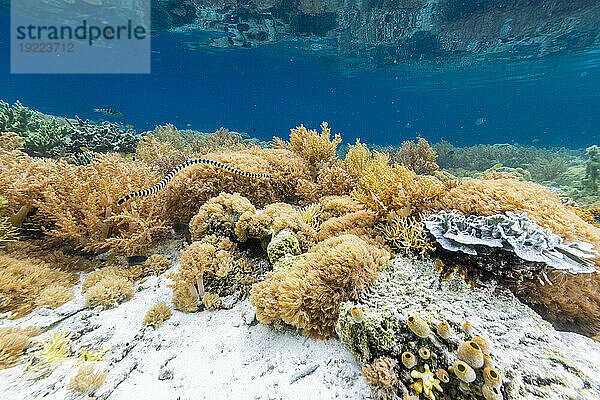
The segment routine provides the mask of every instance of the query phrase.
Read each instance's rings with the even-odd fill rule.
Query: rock
[[[170,369],[163,369],[160,373],[158,377],[159,380],[169,380],[173,379],[174,375],[173,371]]]
[[[480,399],[484,373],[481,368],[475,368],[477,379],[464,392],[460,389],[458,380],[452,371],[452,365],[457,358],[457,349],[460,343],[471,338],[463,332],[462,327],[467,320],[473,327],[473,334],[484,338],[489,343],[491,360],[504,381],[501,389],[504,399],[546,398],[551,399],[575,398],[592,400],[600,398],[600,344],[582,336],[570,334],[565,336],[555,331],[552,326],[529,308],[518,301],[508,290],[496,287],[471,289],[458,277],[454,276],[443,282],[432,263],[397,257],[368,290],[361,294],[358,301],[365,311],[362,323],[355,323],[350,311],[356,304],[352,302],[343,303],[340,311],[339,330],[341,338],[362,363],[371,364],[381,356],[396,359],[400,384],[396,393],[385,393],[402,397],[402,390],[409,388],[413,381],[401,360],[403,352],[409,351],[418,356],[419,348],[426,347],[432,355],[428,360],[420,360],[415,369],[422,373],[425,364],[433,371],[444,367],[450,374],[449,384],[442,383],[443,393],[435,392],[436,399],[454,399],[459,398]],[[417,315],[428,323],[432,331],[428,338],[420,339],[407,326],[408,315]],[[436,334],[436,325],[446,320],[453,333],[446,341]],[[375,386],[374,391],[380,394],[387,389]]]
[[[270,262],[274,264],[283,257],[287,255],[292,255],[292,256],[301,254],[300,245],[296,234],[287,228],[280,231],[275,235],[273,237],[267,246],[267,254]]]

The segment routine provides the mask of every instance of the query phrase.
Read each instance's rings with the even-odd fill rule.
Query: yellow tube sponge
[[[422,394],[427,398],[431,400],[435,400],[434,389],[440,392],[443,392],[443,390],[439,383],[441,382],[433,376],[435,375],[430,371],[429,365],[425,364],[423,368],[425,370],[421,372],[416,369],[411,371],[411,377],[417,380],[410,387],[418,394]]]

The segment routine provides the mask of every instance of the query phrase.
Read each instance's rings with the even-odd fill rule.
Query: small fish
[[[186,125],[187,127],[191,127],[193,125],[191,123],[187,123]]]
[[[405,128],[409,129],[410,127],[411,129],[411,123],[409,122],[407,122],[405,126]]]
[[[539,138],[536,138],[532,139],[532,142],[535,143],[539,143],[540,141],[540,139]]]
[[[95,108],[94,111],[100,113],[110,116],[117,117],[122,117],[123,115],[122,113],[110,108]]]
[[[78,148],[80,149],[80,150],[85,153],[90,152],[92,151],[89,148],[82,146]]]
[[[454,155],[455,154],[455,150],[451,150],[446,153],[449,155]]]
[[[473,123],[477,126],[479,126],[485,123],[486,121],[486,119],[482,117],[480,118],[479,118]]]
[[[137,265],[141,265],[145,263],[145,261],[149,258],[146,256],[129,256],[131,257],[127,257],[127,264],[129,267]]]
[[[131,124],[128,124],[124,126],[129,129],[133,129],[134,127],[135,126]]]

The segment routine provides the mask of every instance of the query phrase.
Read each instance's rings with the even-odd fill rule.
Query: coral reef
[[[568,241],[580,241],[593,244],[598,252],[600,248],[600,230],[584,221],[574,212],[563,205],[557,195],[536,184],[512,179],[496,179],[492,180],[470,179],[461,181],[428,204],[429,210],[455,210],[464,215],[477,215],[488,216],[510,212],[517,214],[526,213],[529,219]]]
[[[355,235],[343,235],[328,239],[318,244],[309,251],[302,262],[294,263],[292,268],[267,273],[265,280],[254,285],[251,291],[251,302],[257,309],[257,320],[268,324],[280,320],[304,330],[308,336],[326,338],[333,334],[337,316],[337,308],[342,302],[357,296],[359,291],[375,279],[382,268],[386,266],[390,256],[388,252],[367,243]]]
[[[147,132],[137,145],[136,158],[150,165],[159,167],[163,175],[167,173],[178,165],[189,159],[197,158],[209,153],[235,151],[253,148],[252,144],[241,135],[224,128],[220,128],[215,133],[203,134],[193,131],[185,131],[177,130],[171,123],[164,126],[158,126],[151,132]]]
[[[436,163],[437,153],[432,149],[427,140],[421,137],[417,137],[417,144],[413,141],[405,141],[397,151],[389,148],[384,150],[390,157],[391,164],[399,164],[403,165],[419,175],[433,175],[439,168]]]
[[[595,368],[575,361],[570,357],[581,350],[565,344],[554,330],[537,315],[517,300],[505,289],[469,288],[458,275],[445,280],[436,272],[432,262],[396,257],[390,267],[381,272],[381,277],[359,295],[358,299],[341,304],[339,318],[339,335],[362,364],[369,365],[382,358],[391,359],[398,382],[391,393],[382,391],[383,387],[375,385],[373,389],[375,395],[383,393],[385,398],[416,396],[439,399],[482,399],[485,393],[497,393],[506,400],[534,397],[554,398],[557,394],[592,399],[600,394]],[[410,315],[417,316],[431,327],[441,321],[446,322],[454,333],[444,339],[431,331],[427,337],[419,337],[409,329],[408,320]],[[475,344],[480,350],[488,352],[483,367],[472,367],[459,360],[458,349],[463,342]],[[351,315],[351,309],[358,305],[364,308],[364,320],[358,324]],[[459,329],[468,320],[473,332],[467,333]],[[404,364],[408,352],[417,363]],[[424,357],[416,350],[426,348],[429,354]],[[459,376],[454,372],[448,374],[455,364]],[[478,361],[477,366],[482,364],[477,350]],[[461,383],[463,372],[466,383]]]
[[[331,130],[326,122],[321,123],[321,134],[315,130],[305,128],[303,124],[295,128],[291,129],[290,137],[288,142],[276,137],[272,138],[275,143],[275,148],[283,149],[287,149],[297,154],[309,163],[313,178],[321,170],[335,162],[336,158],[336,149],[342,140],[340,135],[336,134],[332,140],[330,136]]]
[[[108,373],[96,370],[94,364],[87,364],[80,367],[75,375],[72,377],[67,386],[67,390],[71,390],[84,393],[89,393],[93,392],[99,388],[105,380],[107,374]]]
[[[141,198],[117,209],[115,202],[123,193],[142,187],[149,187],[158,180],[158,173],[141,162],[127,160],[117,154],[98,155],[90,164],[82,166],[73,166],[62,162],[53,167],[53,171],[56,181],[49,185],[43,193],[43,198],[35,203],[38,217],[53,223],[54,227],[46,231],[48,235],[72,243],[75,247],[88,251],[100,251],[109,249],[129,255],[137,254],[148,249],[154,240],[169,231],[163,216],[162,196],[159,194],[152,198]]]
[[[61,270],[59,265],[47,262],[37,258],[29,258],[23,259],[17,258],[12,255],[0,252],[0,293],[2,301],[0,303],[0,312],[10,312],[16,317],[26,315],[38,306],[49,305],[56,307],[69,300],[69,292],[78,279],[76,274]]]
[[[352,191],[352,197],[369,209],[382,216],[392,211],[405,216],[422,208],[425,203],[440,196],[445,188],[444,184],[432,176],[419,176],[405,166],[396,164],[390,167],[388,157],[384,154],[375,152],[372,158],[367,159],[358,182],[358,187]],[[358,167],[352,167],[353,170],[358,170]]]
[[[460,251],[472,255],[477,255],[476,246],[485,246],[513,252],[520,258],[526,261],[544,263],[555,269],[566,270],[572,273],[591,273],[596,272],[594,259],[600,256],[591,244],[580,242],[565,243],[562,238],[541,227],[529,219],[526,214],[518,215],[508,211],[504,214],[489,216],[473,216],[465,217],[454,212],[450,213],[441,212],[431,215],[424,220],[424,224],[440,246],[449,251]]]
[[[297,182],[301,179],[309,179],[309,173],[308,164],[298,156],[288,150],[278,149],[253,149],[227,153],[212,153],[205,155],[205,158],[226,164],[232,168],[242,171],[259,174],[264,173],[272,175],[270,179],[257,179],[240,176],[203,164],[192,166],[175,175],[164,191],[166,198],[166,213],[169,218],[181,222],[188,222],[198,210],[198,206],[223,192],[235,192],[242,193],[257,206],[262,206],[279,201],[288,201],[293,202],[297,200],[296,190]]]
[[[417,221],[414,217],[405,217],[393,215],[379,228],[385,240],[392,245],[393,248],[403,251],[407,253],[411,251],[417,252],[423,254],[434,249],[422,227],[421,223]]]
[[[143,321],[143,325],[150,325],[157,329],[161,325],[167,320],[171,317],[171,311],[167,305],[163,302],[156,302],[147,312],[144,317]]]
[[[94,272],[88,276],[82,285],[82,292],[85,296],[85,303],[86,307],[92,307],[101,306],[105,309],[113,308],[122,302],[132,298],[134,293],[133,282],[127,277],[128,271],[111,267],[107,267]]]
[[[544,182],[559,181],[568,170],[567,164],[564,158],[559,156],[549,160],[549,159],[541,157],[536,157],[526,169],[531,173],[531,178],[537,182]]]
[[[78,116],[73,120],[69,119],[65,119],[65,121],[71,129],[63,140],[63,146],[60,150],[69,153],[79,153],[88,151],[100,153],[116,152],[126,154],[134,153],[140,138],[133,129],[124,127],[121,123],[115,123],[104,121],[99,124],[94,124],[87,120],[81,120]]]
[[[25,328],[25,329],[13,327],[4,327],[0,329],[0,370],[2,369],[9,368],[17,364],[19,360],[29,346],[30,344],[30,338],[37,336],[40,332],[38,328],[33,327]]]
[[[586,175],[584,181],[583,180],[585,186],[591,193],[596,194],[598,193],[598,187],[600,180],[600,147],[595,145],[586,148],[586,154],[588,158],[586,165]]]

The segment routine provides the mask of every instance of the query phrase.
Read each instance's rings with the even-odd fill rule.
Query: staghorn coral
[[[30,343],[29,339],[40,334],[40,330],[34,327],[29,327],[24,329],[15,327],[5,327],[0,329],[0,370],[2,369],[9,368],[17,364],[20,358],[28,347]]]
[[[390,258],[389,252],[371,245],[354,235],[344,235],[328,239],[318,244],[307,254],[302,262],[294,263],[292,267],[268,273],[264,281],[254,284],[251,291],[251,302],[257,309],[257,319],[265,324],[281,320],[304,330],[307,336],[325,338],[333,334],[339,306],[342,302],[357,296],[358,292],[376,278],[379,270],[386,266]]]
[[[100,251],[109,249],[130,255],[144,251],[152,244],[153,240],[169,231],[163,216],[163,206],[157,198],[141,198],[118,209],[114,203],[122,194],[135,188],[149,186],[159,179],[157,172],[140,162],[128,160],[116,154],[97,155],[90,164],[82,166],[72,166],[62,161],[54,167],[53,172],[58,178],[43,191],[43,198],[35,203],[38,217],[53,223],[54,227],[47,231],[48,235],[72,243],[76,248],[88,251]]]
[[[156,302],[147,312],[144,317],[143,321],[143,325],[150,325],[154,327],[154,328],[158,328],[160,325],[171,317],[171,311],[167,305],[163,302]]]
[[[584,221],[574,212],[563,205],[557,195],[536,184],[528,182],[522,182],[512,179],[503,179],[489,180],[472,179],[461,181],[454,187],[446,191],[440,196],[427,204],[427,208],[431,210],[455,210],[464,215],[476,215],[489,216],[504,213],[508,211],[517,214],[527,213],[528,217],[542,227],[547,229],[569,241],[580,241],[594,244],[596,251],[600,250],[600,230]]]
[[[291,130],[289,142],[284,141],[274,136],[275,148],[283,149],[287,149],[297,154],[309,163],[311,170],[312,176],[316,176],[319,171],[334,163],[336,159],[336,148],[342,140],[340,135],[336,134],[332,140],[330,137],[331,130],[326,122],[321,123],[321,133],[311,129],[307,129],[302,125],[292,129]]]
[[[165,189],[166,203],[166,213],[169,218],[181,222],[187,222],[198,210],[198,205],[223,192],[235,192],[242,193],[258,207],[279,201],[288,201],[293,202],[297,200],[296,190],[297,182],[301,179],[309,179],[309,173],[308,164],[298,156],[288,150],[278,149],[252,149],[228,153],[211,153],[204,156],[208,159],[226,164],[232,168],[251,173],[267,173],[273,176],[269,179],[258,179],[235,175],[208,165],[196,165],[185,169],[175,175]]]
[[[78,279],[76,274],[60,270],[59,265],[43,261],[37,258],[20,259],[4,253],[0,253],[0,295],[2,299],[0,303],[0,312],[10,312],[19,317],[27,314],[36,308],[38,300],[44,303],[50,302],[55,307],[69,300],[68,296],[64,296],[64,292],[56,292],[57,298],[48,298],[52,293],[47,291],[42,298],[38,297],[45,289],[54,285],[66,288],[72,287]]]
[[[413,251],[423,254],[434,249],[434,247],[429,241],[425,233],[421,224],[413,217],[405,217],[394,215],[379,228],[385,240],[395,248],[403,251],[406,253]]]
[[[396,151],[387,148],[385,152],[389,155],[392,164],[398,163],[407,167],[419,175],[433,175],[439,168],[436,162],[437,155],[425,138],[417,137],[417,144],[413,141],[405,141],[400,148]]]
[[[70,390],[85,393],[91,393],[98,389],[102,384],[107,376],[107,372],[97,371],[96,370],[93,364],[87,364],[80,367],[75,375],[71,379],[66,387],[67,390]]]

